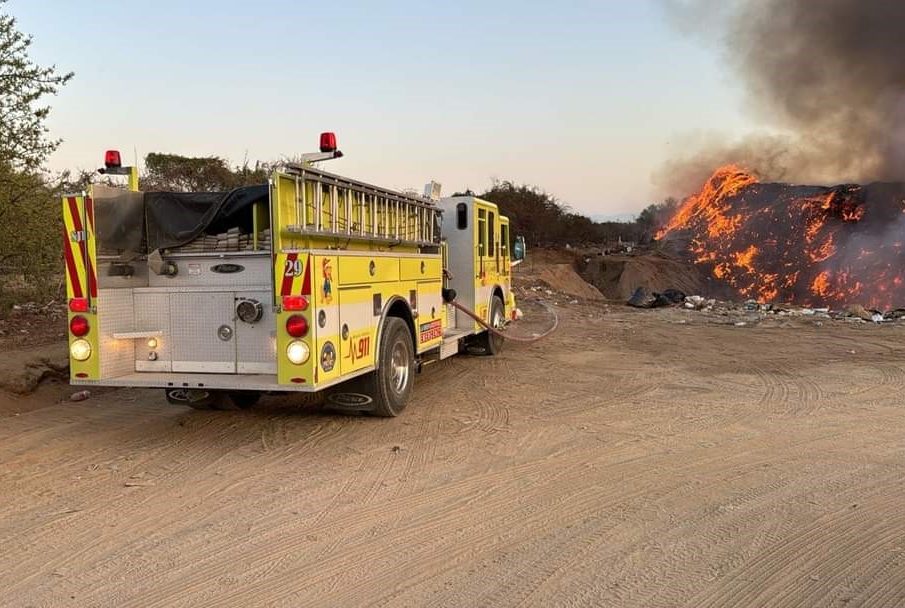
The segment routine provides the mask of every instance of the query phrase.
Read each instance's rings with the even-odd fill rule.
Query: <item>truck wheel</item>
[[[490,356],[498,355],[502,350],[504,342],[504,338],[488,330],[481,334],[477,344],[483,355]],[[502,329],[505,322],[504,306],[502,300],[497,296],[493,296],[490,309],[490,325],[497,329]]]
[[[375,416],[390,417],[399,415],[406,406],[413,388],[415,369],[415,353],[411,335],[405,321],[396,317],[388,317],[385,321],[382,338],[379,346],[376,371],[368,375],[364,380],[364,392],[373,398],[373,405],[368,413]]]
[[[196,409],[202,410],[219,409],[217,406],[223,399],[223,395],[216,391],[210,391],[202,389],[174,388],[165,390],[167,402],[173,405],[187,406]]]

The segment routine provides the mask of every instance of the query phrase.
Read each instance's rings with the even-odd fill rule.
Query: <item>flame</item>
[[[701,219],[707,223],[708,235],[712,238],[724,233],[735,230],[739,227],[741,220],[739,216],[729,217],[726,213],[728,206],[724,204],[726,199],[737,194],[743,188],[758,181],[753,175],[734,165],[728,165],[717,170],[707,182],[701,192],[687,200],[679,209],[672,219],[657,233],[656,238],[660,239],[671,231]]]
[[[894,198],[886,211],[877,210],[872,224],[864,221],[869,210],[861,187],[852,185],[830,188],[761,183],[754,174],[735,165],[727,165],[716,170],[698,193],[686,199],[669,220],[657,233],[657,238],[687,239],[691,259],[715,278],[733,288],[742,296],[767,301],[781,300],[804,304],[842,304],[853,300],[877,308],[905,302],[905,250],[901,239],[859,241],[851,235],[867,234],[878,226],[890,226],[903,209],[905,202]],[[855,247],[856,242],[868,242],[869,246]]]

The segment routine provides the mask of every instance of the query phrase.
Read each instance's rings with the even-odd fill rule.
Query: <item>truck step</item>
[[[444,332],[440,350],[440,360],[445,359],[458,353],[459,349],[459,344],[462,339],[472,333],[471,331],[463,329],[449,329]]]

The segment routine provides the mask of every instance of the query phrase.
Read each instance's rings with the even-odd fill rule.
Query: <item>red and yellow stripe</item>
[[[289,252],[277,254],[277,258],[275,283],[278,297],[294,295],[311,295],[311,272],[308,262],[308,255],[304,253]]]
[[[94,212],[92,199],[79,196],[71,196],[63,198],[63,240],[66,271],[67,294],[69,298],[96,298],[98,294],[94,239]]]
[[[83,298],[89,300],[89,309],[84,312],[68,312],[69,322],[77,315],[87,319],[90,329],[86,335],[79,338],[88,341],[91,347],[91,355],[86,361],[80,361],[70,358],[70,374],[73,379],[86,380],[96,380],[100,378],[100,364],[98,316],[95,312],[95,304],[98,294],[98,280],[96,266],[95,228],[93,199],[81,196],[69,196],[62,199],[63,215],[63,247],[66,272],[67,298]],[[70,333],[69,338],[70,346],[77,338]]]

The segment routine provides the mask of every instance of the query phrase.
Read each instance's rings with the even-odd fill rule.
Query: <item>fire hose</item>
[[[553,319],[553,325],[541,334],[531,337],[516,336],[502,331],[490,325],[469,309],[463,305],[453,300],[451,304],[458,309],[470,317],[493,334],[508,340],[518,342],[529,343],[537,341],[547,336],[557,329],[559,321],[558,315],[552,307],[541,300],[539,303],[547,309]]]

